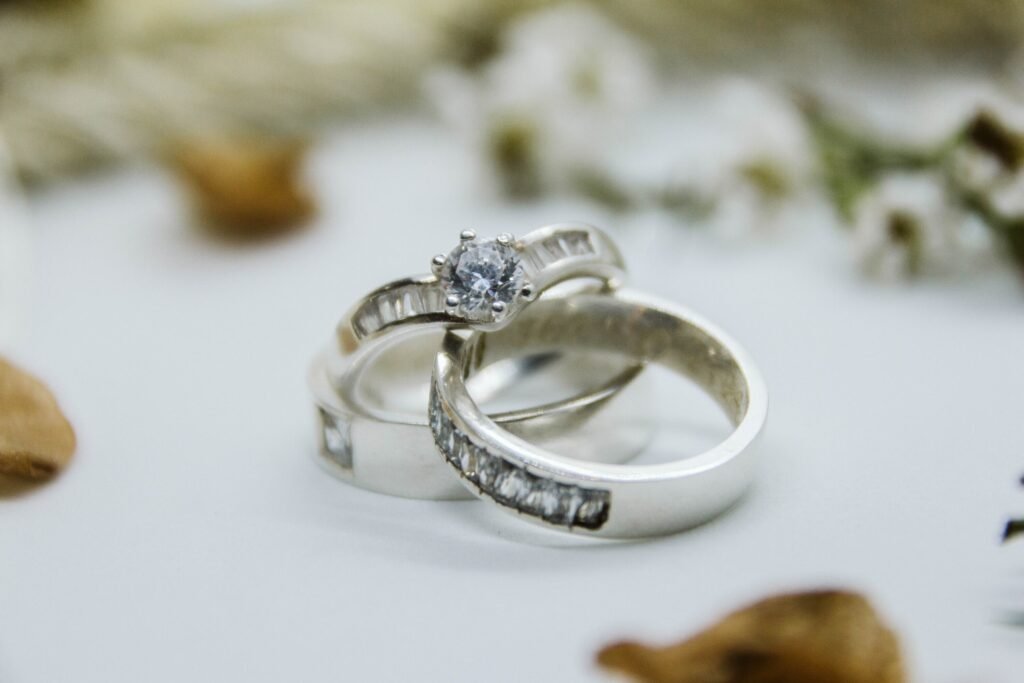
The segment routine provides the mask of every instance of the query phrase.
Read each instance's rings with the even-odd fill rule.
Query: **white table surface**
[[[729,240],[678,228],[660,216],[610,217],[584,203],[561,200],[503,206],[481,192],[469,150],[437,124],[411,119],[353,126],[330,137],[314,156],[310,172],[323,201],[323,215],[309,231],[279,242],[245,247],[219,245],[190,230],[178,188],[157,170],[129,170],[66,185],[33,197],[33,262],[28,313],[7,352],[51,383],[81,437],[74,465],[57,481],[27,496],[0,500],[0,679],[2,683],[244,681],[588,681],[602,678],[591,662],[598,646],[625,636],[666,642],[694,631],[728,610],[775,591],[833,586],[864,590],[903,636],[917,681],[938,682],[1020,682],[1024,655],[1024,634],[994,625],[998,610],[1024,603],[1024,555],[996,544],[1002,523],[1024,500],[1014,483],[1024,470],[1024,288],[1009,271],[968,280],[894,287],[867,283],[854,274],[843,235],[816,213],[771,239]],[[773,396],[757,487],[738,510],[693,532],[636,544],[581,544],[515,524],[478,502],[438,503],[393,499],[344,486],[317,468],[304,377],[306,362],[352,299],[386,279],[416,272],[464,226],[494,233],[573,219],[615,226],[639,287],[684,302],[722,324],[758,358]]]

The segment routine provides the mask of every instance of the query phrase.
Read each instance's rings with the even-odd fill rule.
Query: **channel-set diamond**
[[[429,419],[436,445],[449,462],[467,479],[475,484],[479,491],[501,504],[557,525],[593,529],[598,529],[607,521],[610,507],[610,492],[565,484],[534,474],[475,443],[454,424],[442,408],[436,389],[432,389],[429,407]]]
[[[320,436],[321,451],[331,460],[340,466],[346,468],[352,468],[352,448],[349,422],[343,417],[339,415],[334,415],[320,407],[318,414],[321,429]]]

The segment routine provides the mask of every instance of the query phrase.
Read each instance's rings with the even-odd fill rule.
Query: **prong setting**
[[[442,289],[446,311],[468,322],[486,324],[505,322],[518,311],[521,301],[519,295],[525,281],[524,265],[513,235],[506,233],[494,239],[480,240],[473,230],[464,230],[460,236],[461,242],[447,255],[433,258],[431,267]]]

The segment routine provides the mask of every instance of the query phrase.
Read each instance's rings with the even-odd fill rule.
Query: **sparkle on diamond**
[[[491,241],[473,241],[459,245],[448,255],[441,276],[446,296],[454,295],[459,299],[458,312],[469,320],[482,321],[492,320],[495,316],[492,307],[494,303],[501,303],[510,309],[524,283],[524,272],[518,255],[512,247]]]

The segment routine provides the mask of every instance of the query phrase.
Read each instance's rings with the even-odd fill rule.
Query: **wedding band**
[[[626,274],[622,258],[612,240],[600,230],[586,224],[564,223],[538,229],[519,239],[505,233],[492,240],[480,240],[473,231],[464,231],[457,246],[449,254],[435,256],[431,263],[432,274],[395,281],[373,291],[353,306],[337,327],[338,353],[328,356],[328,373],[343,401],[350,405],[365,403],[360,396],[362,376],[377,356],[405,337],[438,328],[463,328],[491,331],[506,327],[541,293],[562,282],[583,278],[597,281],[604,291],[619,287]]]
[[[326,373],[328,350],[318,354],[310,368],[308,380],[316,404],[318,451],[321,464],[333,475],[359,487],[381,493],[410,498],[444,500],[473,498],[449,467],[438,458],[424,407],[428,396],[431,365],[441,337],[432,345],[403,343],[374,367],[367,383],[381,390],[370,394],[374,405],[349,405],[337,394]],[[581,459],[596,462],[624,462],[636,456],[651,440],[653,426],[636,408],[648,404],[650,386],[641,372],[642,366],[629,359],[596,357],[578,353],[554,359],[551,354],[511,359],[494,364],[471,381],[473,394],[478,400],[508,395],[509,391],[529,382],[532,375],[542,375],[549,390],[554,386],[572,397],[525,409],[508,410],[492,415],[496,423],[528,440],[555,448],[570,442]],[[395,382],[399,379],[419,377],[422,382]]]
[[[316,357],[308,377],[317,407],[320,458],[335,475],[364,488],[404,497],[442,499],[467,497],[467,493],[447,466],[437,459],[424,410],[394,410],[393,395],[416,393],[415,378],[422,377],[420,407],[426,403],[433,357],[444,329],[498,330],[506,326],[541,293],[562,282],[578,279],[596,280],[601,290],[617,289],[625,274],[621,256],[612,241],[601,231],[587,225],[565,223],[541,228],[518,240],[508,233],[491,240],[479,240],[473,231],[463,231],[458,245],[448,254],[433,257],[430,275],[395,281],[373,291],[355,304],[337,327],[337,346]],[[621,462],[634,456],[650,439],[651,425],[640,420],[629,424],[611,409],[628,403],[617,398],[636,378],[640,364],[603,361],[591,373],[578,366],[576,374],[590,383],[574,388],[575,396],[528,409],[502,412],[493,418],[504,427],[537,443],[557,444],[571,433],[573,445],[582,458],[600,462]],[[504,385],[526,375],[531,362],[521,360]],[[402,378],[411,378],[414,384],[402,386]],[[595,385],[592,377],[605,378]],[[592,420],[600,411],[601,421]]]
[[[752,447],[765,422],[768,402],[765,384],[747,353],[721,330],[689,310],[648,297],[620,294],[613,297],[587,294],[541,301],[520,316],[515,325],[490,335],[446,333],[435,363],[429,407],[430,424],[438,450],[472,493],[523,519],[552,528],[605,537],[623,538],[667,534],[700,524],[729,508],[749,486],[754,466]],[[721,406],[735,429],[722,443],[698,455],[664,464],[631,466],[589,463],[549,451],[508,432],[483,413],[467,391],[464,378],[487,363],[507,355],[514,347],[518,352],[570,348],[620,352],[633,359],[663,365],[693,380]]]

